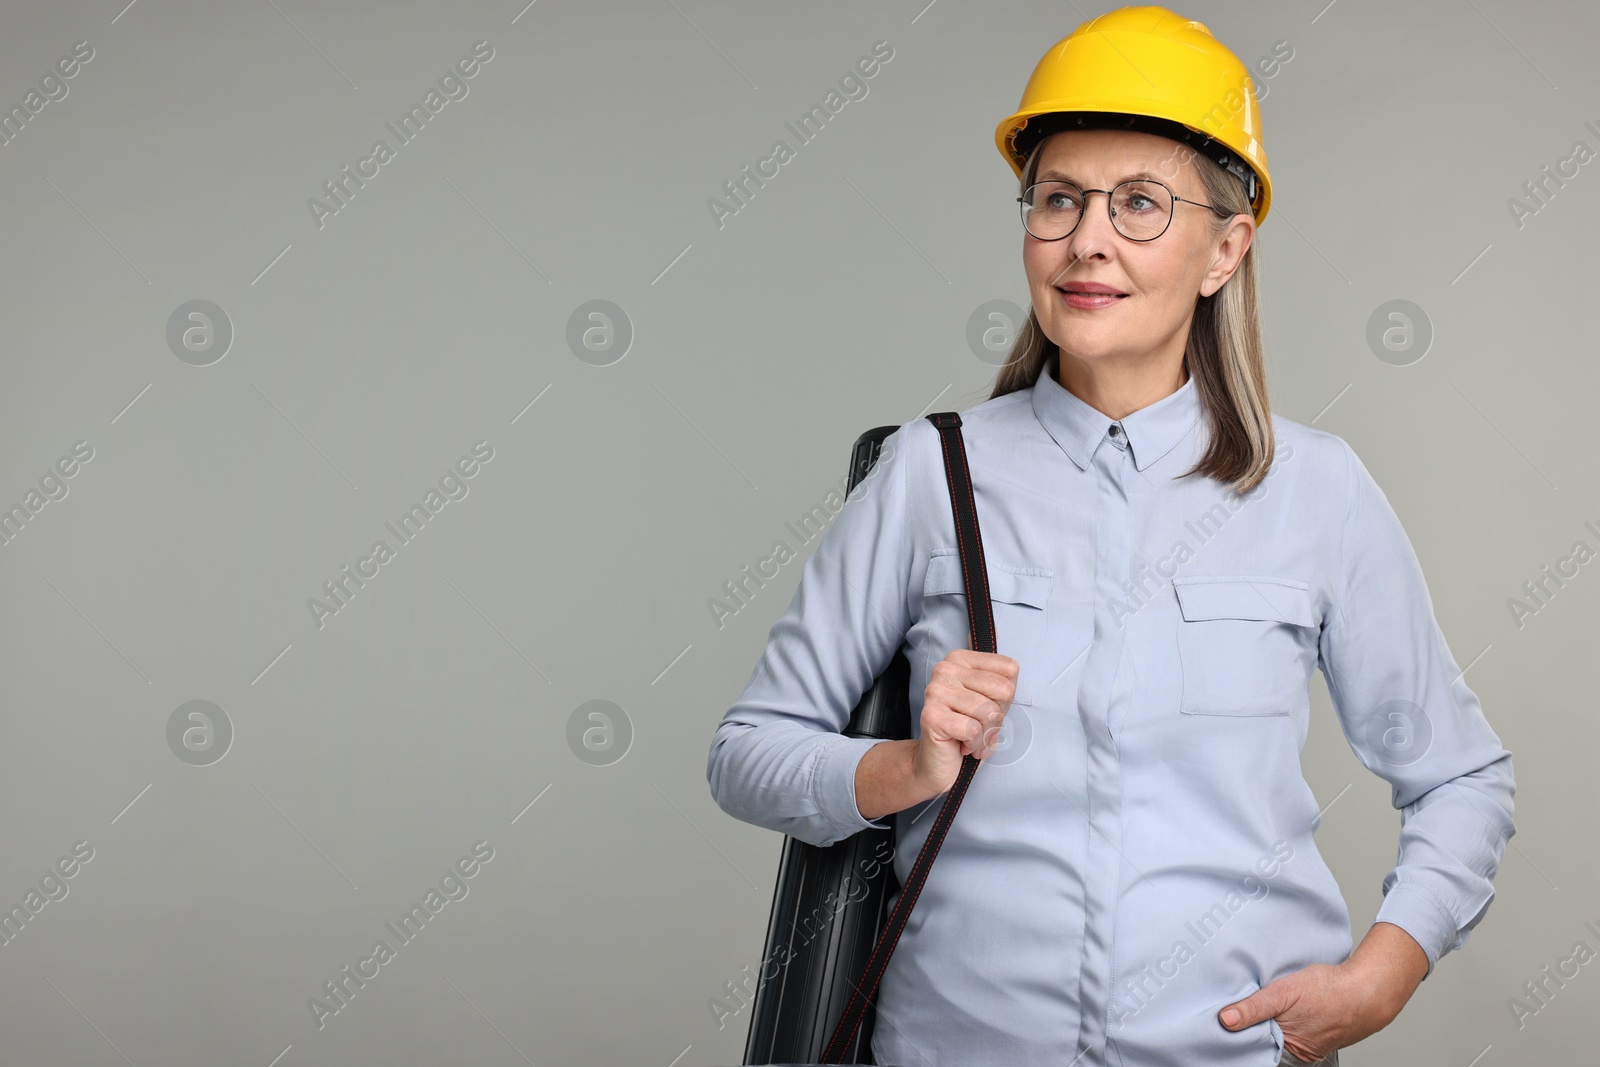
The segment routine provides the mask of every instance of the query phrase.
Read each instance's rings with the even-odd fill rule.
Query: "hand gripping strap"
[[[856,985],[820,1062],[826,1064],[839,1063],[862,1021],[932,865],[980,762],[975,756],[965,754],[958,777],[947,794],[867,964],[860,983]],[[941,412],[926,416],[939,430],[969,610],[969,637],[972,650],[997,652],[994,622],[977,516],[958,412]]]

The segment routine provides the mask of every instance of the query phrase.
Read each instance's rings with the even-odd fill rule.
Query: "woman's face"
[[[1197,296],[1213,294],[1231,276],[1254,236],[1254,221],[1250,215],[1236,215],[1222,234],[1214,236],[1211,210],[1175,202],[1170,226],[1158,239],[1141,242],[1128,239],[1112,226],[1105,194],[1090,193],[1083,218],[1073,232],[1060,240],[1042,241],[1024,232],[1024,259],[1033,306],[1044,332],[1064,355],[1092,364],[1180,367]],[[1166,185],[1177,197],[1210,203],[1193,151],[1166,137],[1125,130],[1068,130],[1047,138],[1034,180],[1070,179],[1084,189],[1108,189],[1142,172]],[[1088,308],[1070,305],[1063,291],[1080,282],[1099,282],[1125,294],[1104,307]]]

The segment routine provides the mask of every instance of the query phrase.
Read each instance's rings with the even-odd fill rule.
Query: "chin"
[[[1064,353],[1070,353],[1084,360],[1114,357],[1127,347],[1127,338],[1113,331],[1087,330],[1080,324],[1061,325],[1041,323],[1047,336],[1051,338]]]
[[[1083,363],[1092,364],[1104,361],[1115,362],[1128,358],[1130,353],[1126,345],[1126,338],[1116,338],[1113,343],[1097,344],[1091,339],[1064,334],[1068,343],[1064,344],[1056,343],[1065,358],[1075,359]]]

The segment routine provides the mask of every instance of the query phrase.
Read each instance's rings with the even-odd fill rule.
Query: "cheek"
[[[1151,254],[1124,260],[1125,272],[1135,291],[1162,301],[1181,299],[1181,294],[1187,289],[1198,285],[1197,278],[1191,286],[1190,274],[1194,272],[1193,262],[1180,250],[1170,248],[1145,250]]]
[[[1023,261],[1030,283],[1036,281],[1042,272],[1044,259],[1041,253],[1041,249],[1035,242],[1025,240],[1023,247]]]
[[[1054,249],[1049,246],[1030,241],[1024,249],[1024,265],[1030,289],[1037,290],[1051,286],[1053,280],[1061,271],[1061,261]]]
[[[1191,293],[1196,295],[1211,258],[1211,250],[1197,240],[1185,241],[1174,241],[1171,246],[1159,250],[1160,254],[1151,259],[1149,267],[1153,282],[1162,289],[1174,293]]]

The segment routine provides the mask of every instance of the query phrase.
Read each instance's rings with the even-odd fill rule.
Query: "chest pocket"
[[[1307,583],[1287,578],[1256,575],[1177,577],[1173,581],[1181,615],[1176,627],[1182,679],[1180,712],[1192,715],[1256,716],[1288,715],[1295,708],[1309,707],[1304,641],[1310,637],[1304,629],[1319,626]]]
[[[1048,599],[1053,581],[1053,571],[990,560],[986,567],[998,652],[1017,660],[1020,670],[1012,706],[1031,704],[1037,686]],[[970,647],[970,628],[964,581],[959,554],[950,549],[930,556],[924,586],[923,610],[929,636],[924,646],[924,661],[920,676],[925,686],[934,663],[943,659],[950,649]]]

